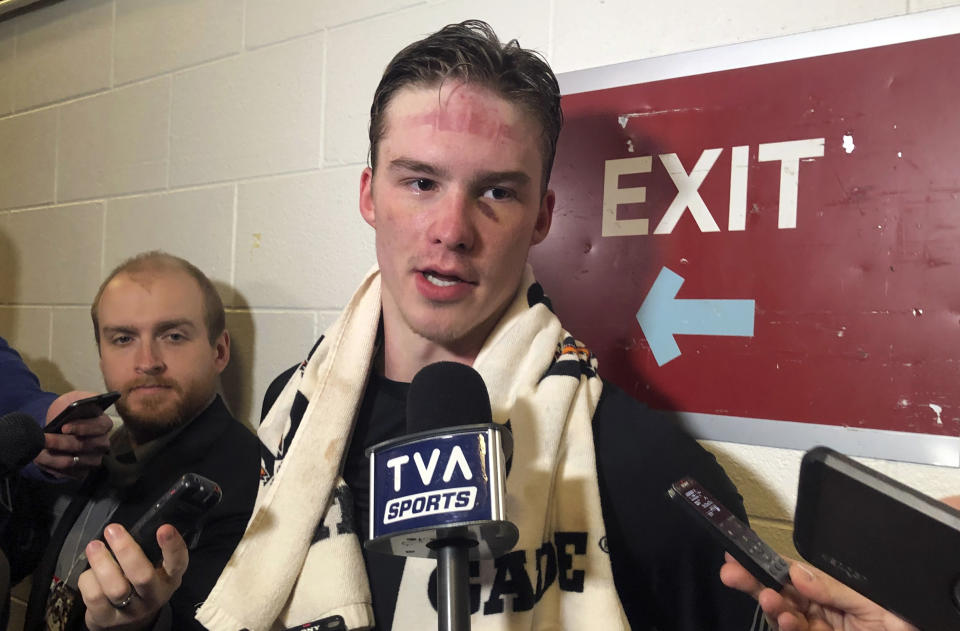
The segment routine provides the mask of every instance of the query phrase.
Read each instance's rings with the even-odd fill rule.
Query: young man
[[[216,392],[218,377],[230,359],[230,337],[224,327],[224,310],[216,290],[203,273],[185,260],[153,251],[133,258],[116,268],[102,284],[91,309],[105,387],[122,392],[116,406],[124,425],[111,436],[111,451],[102,468],[86,479],[56,525],[48,550],[34,577],[25,630],[49,629],[201,629],[193,618],[196,605],[205,598],[241,536],[252,509],[257,489],[257,439],[231,415]],[[186,472],[195,472],[220,484],[223,500],[207,517],[200,536],[190,543],[189,568],[186,544],[172,525],[164,525],[155,532],[164,557],[155,569],[126,530]]]
[[[563,330],[526,263],[529,248],[547,237],[556,199],[548,184],[561,118],[557,81],[545,61],[513,42],[502,45],[487,24],[472,21],[448,27],[400,52],[386,69],[371,107],[370,162],[360,182],[360,215],[375,229],[378,268],[368,275],[340,317],[302,365],[275,380],[265,404],[269,408],[259,433],[265,448],[259,504],[242,543],[197,617],[212,631],[303,628],[422,629],[435,625],[435,561],[362,554],[360,540],[366,538],[368,475],[364,448],[405,433],[404,405],[407,383],[423,366],[446,359],[471,365],[485,378],[495,422],[510,422],[515,444],[508,481],[508,518],[518,526],[521,538],[512,553],[474,565],[472,592],[473,629],[570,629],[749,630],[756,604],[718,581],[723,551],[664,498],[669,484],[691,474],[742,517],[742,501],[714,459],[674,425],[601,380],[592,354]]]

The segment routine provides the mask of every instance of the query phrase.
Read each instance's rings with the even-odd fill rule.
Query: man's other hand
[[[914,627],[860,594],[818,570],[789,559],[791,585],[785,586],[781,592],[764,587],[731,556],[726,553],[726,562],[721,568],[721,580],[727,586],[750,594],[757,600],[772,626],[783,631],[918,631]]]
[[[45,449],[33,460],[41,469],[58,477],[68,477],[81,478],[91,470],[100,466],[103,456],[109,449],[108,437],[113,425],[112,419],[103,414],[93,418],[72,420],[64,425],[60,434],[45,433]],[[93,396],[98,393],[79,391],[73,391],[62,395],[53,401],[47,410],[47,424],[74,401]]]
[[[85,623],[90,631],[112,630],[119,631],[136,631],[150,628],[160,610],[169,600],[180,584],[188,565],[189,556],[186,544],[175,528],[168,524],[161,526],[156,534],[163,556],[163,563],[155,569],[140,547],[124,528],[118,524],[111,524],[104,530],[109,551],[100,540],[91,541],[85,548],[90,567],[80,575],[78,585],[86,608]]]
[[[818,570],[789,559],[791,584],[786,586],[780,593],[761,584],[727,552],[725,564],[721,567],[720,580],[727,586],[752,595],[759,603],[767,618],[773,626],[781,631],[918,631],[914,627],[867,598],[833,578]],[[940,500],[954,508],[960,510],[960,496],[950,496]]]

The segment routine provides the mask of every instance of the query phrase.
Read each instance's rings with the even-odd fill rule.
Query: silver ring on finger
[[[121,602],[117,603],[110,601],[110,603],[114,608],[119,610],[123,609],[129,605],[133,601],[137,594],[133,586],[130,584],[130,589],[127,595]]]
[[[79,456],[75,455],[74,455],[72,459],[73,466],[79,466],[80,462],[80,460]]]

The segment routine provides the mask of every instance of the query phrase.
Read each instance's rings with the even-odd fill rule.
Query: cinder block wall
[[[491,0],[481,3],[452,0],[68,0],[0,22],[0,333],[19,349],[50,390],[102,388],[88,313],[89,303],[103,275],[126,256],[160,247],[194,261],[217,282],[228,309],[228,325],[233,335],[233,361],[223,385],[236,415],[254,424],[265,387],[276,373],[300,359],[336,313],[374,259],[373,234],[357,213],[358,178],[366,157],[366,123],[370,99],[383,66],[401,46],[445,24],[474,16],[491,22],[501,36],[542,51],[559,72],[866,21],[960,4],[960,0],[730,0],[689,0],[669,5],[638,0]],[[756,527],[781,550],[790,551],[790,525],[800,453],[724,443],[708,443],[741,488]],[[960,493],[960,473],[952,469],[872,462],[890,474],[935,495]]]

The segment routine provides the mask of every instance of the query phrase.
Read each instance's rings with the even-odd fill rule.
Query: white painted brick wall
[[[69,0],[17,18],[16,57],[11,69],[15,87],[14,100],[16,109],[20,111],[48,103],[101,90],[110,87],[113,8],[113,0]]]
[[[374,260],[373,231],[360,218],[358,209],[359,177],[362,168],[358,165],[241,184],[239,188],[236,254],[236,288],[253,307],[281,308],[285,307],[335,309],[345,304]]]
[[[232,239],[234,220],[235,184],[227,184],[208,187],[113,199],[107,201],[104,241],[104,275],[124,260],[141,252],[160,249],[185,258],[199,267],[218,285],[222,299],[226,305],[232,304],[233,296],[232,282],[233,256]]]
[[[104,390],[95,342],[91,334],[92,328],[89,304],[89,299],[85,305],[54,309],[52,313],[52,332],[50,340],[51,347],[50,356],[51,362],[59,371],[53,378],[58,381],[48,386],[55,391],[66,391],[74,384],[87,384],[84,388],[96,392]]]
[[[178,73],[174,78],[171,123],[171,151],[170,184],[177,186],[318,168],[321,160],[323,33],[257,50]]]
[[[124,0],[117,3],[114,52],[114,76],[116,85],[138,80],[237,53],[241,50],[243,35],[243,3],[236,0],[184,0],[160,2],[153,0]]]
[[[50,357],[51,307],[1,306],[0,311],[0,331],[5,339],[17,339],[17,350],[25,360],[36,372],[39,365]]]
[[[222,381],[232,410],[252,425],[259,416],[260,399],[273,376],[301,359],[373,261],[373,234],[357,213],[358,176],[366,157],[369,101],[383,66],[401,46],[449,22],[476,16],[490,21],[501,35],[543,52],[558,72],[823,28],[959,4],[960,0],[815,0],[799,4],[785,0],[689,0],[664,6],[635,0],[493,0],[485,3],[451,0],[67,0],[0,22],[0,334],[20,348],[47,388],[102,388],[87,309],[98,283],[117,262],[138,251],[160,247],[193,260],[214,279],[228,307],[228,324],[233,333],[233,361]],[[788,551],[800,452],[715,442],[707,443],[740,488],[757,529],[779,549]],[[960,491],[960,472],[951,469],[875,461],[869,464],[936,496]],[[14,609],[12,629],[23,610]]]
[[[246,47],[252,48],[315,32],[340,26],[375,16],[392,14],[405,7],[422,4],[424,0],[328,0],[321,2],[314,0],[248,0],[246,7]],[[374,48],[383,49],[382,45],[378,43]]]
[[[12,245],[9,257],[13,262],[12,270],[3,270],[7,283],[11,283],[12,299],[4,297],[4,302],[35,304],[87,304],[97,290],[100,278],[100,253],[102,246],[103,202],[95,202],[0,214],[0,231],[6,235]]]
[[[313,312],[283,310],[273,311],[244,309],[227,311],[227,325],[232,337],[231,361],[222,378],[223,389],[229,408],[237,414],[241,413],[248,419],[251,427],[256,427],[262,406],[263,394],[274,377],[302,360],[312,347],[317,335],[317,314]]]
[[[169,112],[171,82],[169,76],[156,79],[67,103],[60,108],[59,145],[57,159],[57,201],[86,199],[165,188],[167,179]]]
[[[15,55],[15,22],[0,22],[0,68],[12,69]],[[11,113],[14,108],[15,83],[9,74],[1,75],[0,86],[0,116]]]
[[[0,159],[3,165],[0,169],[0,208],[12,208],[53,202],[55,196],[56,152],[58,113],[53,108],[0,119]]]

